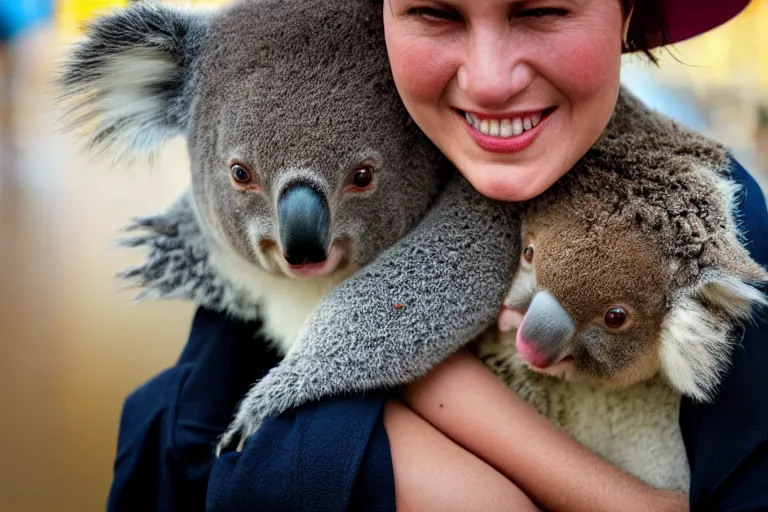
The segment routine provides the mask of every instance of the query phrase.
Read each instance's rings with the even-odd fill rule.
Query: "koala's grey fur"
[[[191,300],[197,304],[212,310],[225,312],[234,317],[248,321],[259,320],[263,308],[259,302],[254,300],[252,295],[242,288],[234,285],[230,280],[220,275],[211,261],[209,241],[202,230],[194,209],[193,201],[189,193],[185,193],[164,214],[135,219],[125,230],[129,232],[143,230],[144,234],[122,238],[115,245],[125,247],[143,247],[147,249],[147,258],[142,264],[119,273],[118,277],[142,289],[135,300],[162,299],[176,299]]]
[[[317,2],[264,0],[237,2],[216,13],[192,14],[154,4],[140,4],[97,19],[73,52],[59,81],[67,99],[72,101],[71,125],[90,129],[89,142],[92,147],[130,155],[152,154],[168,136],[186,135],[191,163],[192,188],[182,203],[192,211],[176,210],[182,217],[175,221],[154,219],[154,223],[177,225],[207,250],[170,257],[167,251],[174,243],[166,228],[159,237],[124,242],[128,244],[156,244],[147,269],[135,268],[126,274],[167,297],[184,293],[207,305],[241,316],[263,319],[264,331],[284,352],[290,349],[309,312],[330,289],[403,236],[420,219],[455,170],[410,119],[393,84],[384,47],[380,8],[370,2],[344,1]],[[281,231],[278,219],[278,203],[285,190],[296,184],[308,185],[327,202],[334,243],[343,253],[338,269],[330,275],[301,279],[288,278],[275,258]],[[234,190],[228,168],[234,160],[251,168],[261,191]],[[352,194],[346,192],[350,173],[365,161],[375,169],[371,189]],[[167,273],[178,267],[178,258],[199,263],[185,277],[185,292],[169,292]],[[162,272],[153,257],[155,253],[168,265]],[[213,272],[199,266],[203,260],[217,270]]]
[[[153,4],[142,4],[110,16],[96,19],[88,29],[88,43],[77,45],[59,79],[65,98],[77,97],[71,110],[70,126],[92,125],[89,141],[90,149],[117,152],[118,156],[130,158],[137,154],[152,154],[161,142],[176,135],[185,134],[191,121],[191,110],[199,73],[195,66],[207,34],[209,19],[203,14],[191,14],[180,11],[172,11]]]

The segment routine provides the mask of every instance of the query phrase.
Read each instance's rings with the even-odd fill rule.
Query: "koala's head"
[[[583,168],[526,207],[523,224],[520,263],[499,316],[498,326],[506,342],[516,344],[517,353],[532,370],[573,381],[581,381],[603,387],[624,387],[647,379],[661,372],[679,392],[703,400],[708,398],[717,384],[730,354],[730,330],[736,322],[749,317],[753,304],[766,302],[752,284],[766,281],[767,272],[751,260],[730,230],[725,207],[727,200],[718,200],[718,189],[704,185],[690,197],[699,197],[700,218],[693,214],[695,208],[679,208],[675,200],[687,194],[666,190],[669,204],[654,203],[641,195],[632,197],[632,192],[651,185],[602,182]]]
[[[91,128],[90,146],[130,155],[152,153],[171,136],[182,135],[187,139],[191,163],[192,189],[200,218],[215,243],[270,271],[293,277],[327,275],[344,267],[363,265],[403,235],[418,220],[434,196],[447,166],[441,155],[409,119],[392,81],[384,43],[380,4],[356,0],[261,0],[240,2],[214,13],[188,13],[152,4],[132,6],[96,20],[70,56],[60,82],[66,97],[75,101],[71,114],[75,126]]]

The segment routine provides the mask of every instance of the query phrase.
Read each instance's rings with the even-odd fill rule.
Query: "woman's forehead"
[[[557,7],[566,8],[569,6],[582,7],[591,3],[614,2],[619,2],[619,0],[558,0],[555,2],[552,0],[388,0],[388,2],[395,5],[414,4],[428,4],[437,7],[460,8],[464,9],[473,8],[487,8],[491,7],[500,8],[517,8],[554,6],[550,4],[557,3]]]

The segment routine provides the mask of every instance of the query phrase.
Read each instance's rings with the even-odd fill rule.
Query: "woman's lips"
[[[509,118],[501,120],[497,117],[491,118],[485,118],[479,116],[483,123],[494,121],[498,124],[499,128],[495,130],[486,127],[482,132],[472,124],[468,118],[472,118],[477,123],[478,117],[458,111],[469,134],[478,146],[487,151],[499,153],[512,153],[522,151],[533,143],[546,125],[546,121],[554,110],[550,108],[545,110],[540,113],[522,117],[531,125],[536,121],[535,125],[516,135],[508,136],[503,136],[504,128],[500,123],[507,123],[507,134],[509,123],[520,123],[520,117],[513,120]],[[490,130],[498,131],[500,135],[483,133]],[[535,121],[536,117],[540,120]]]

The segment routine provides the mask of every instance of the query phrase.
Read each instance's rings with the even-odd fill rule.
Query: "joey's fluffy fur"
[[[492,327],[503,299],[524,311],[535,291],[546,291],[550,306],[557,304],[570,338],[584,340],[574,352],[575,366],[585,378],[573,386],[617,384],[637,390],[644,405],[659,391],[665,404],[675,402],[679,392],[702,398],[711,395],[728,359],[727,326],[742,318],[758,296],[749,284],[764,277],[738,244],[730,212],[725,151],[721,147],[684,130],[646,108],[624,90],[606,133],[575,169],[547,193],[525,205],[502,204],[482,197],[449,165],[407,117],[389,75],[379,3],[356,0],[250,0],[204,16],[153,6],[136,6],[98,20],[72,55],[61,82],[68,97],[75,99],[74,124],[92,128],[91,144],[111,150],[150,151],[172,134],[188,137],[193,187],[164,214],[137,220],[130,228],[145,231],[121,243],[149,249],[145,263],[122,274],[144,287],[144,297],[183,298],[245,319],[264,318],[268,334],[290,349],[279,366],[250,390],[219,447],[246,440],[267,417],[324,396],[405,384],[425,375],[433,366]],[[332,234],[345,252],[344,265],[323,279],[289,279],[276,263],[274,248],[281,229],[278,213],[282,191],[296,182],[308,184],[327,204]],[[635,336],[600,335],[584,327],[617,293],[642,313]],[[511,351],[508,336],[497,336],[482,345],[487,361],[495,354],[499,370],[537,379]],[[233,159],[251,168],[260,190],[241,191],[231,182],[229,165]],[[349,174],[365,161],[374,167],[374,186],[348,194]],[[526,224],[522,242],[533,233],[537,255],[532,269],[518,270],[521,248],[520,207]],[[650,419],[649,442],[666,443],[669,421],[661,426]],[[574,413],[584,396],[575,393],[565,408]],[[663,375],[672,385],[641,391]],[[633,391],[614,399],[630,405]],[[554,396],[546,385],[538,396]],[[598,410],[607,403],[594,394]]]
[[[523,205],[521,241],[524,252],[504,303],[498,324],[507,332],[489,331],[477,346],[478,354],[520,394],[556,423],[586,445],[658,487],[688,488],[687,460],[678,429],[678,402],[682,393],[700,401],[711,399],[727,366],[740,323],[750,318],[754,307],[766,301],[753,285],[767,281],[768,273],[751,259],[740,243],[732,209],[737,191],[729,183],[722,149],[645,110],[637,100],[623,93],[608,131],[574,169],[549,190]],[[551,325],[558,314],[566,318],[570,330],[553,342]],[[605,315],[619,307],[626,315],[620,326]],[[508,328],[503,327],[510,313],[520,313]],[[539,293],[546,299],[534,305]]]

